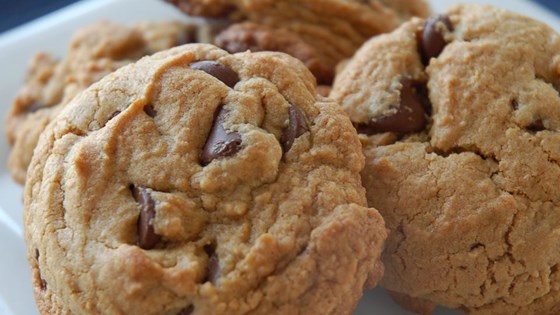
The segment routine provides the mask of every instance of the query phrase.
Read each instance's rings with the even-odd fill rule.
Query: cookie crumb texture
[[[459,5],[451,8],[446,14],[426,21],[415,19],[392,33],[371,40],[359,51],[337,80],[331,95],[341,103],[362,134],[366,163],[362,176],[367,190],[369,206],[379,208],[391,232],[383,258],[387,270],[381,283],[409,307],[425,313],[438,304],[462,310],[472,314],[560,314],[560,185],[560,96],[560,36],[542,23],[491,6]]]
[[[144,58],[109,75],[75,98],[43,134],[31,164],[25,192],[25,235],[34,277],[34,289],[40,310],[44,314],[350,314],[361,295],[365,282],[376,282],[383,269],[380,256],[386,233],[383,221],[375,209],[365,208],[366,200],[359,174],[364,165],[359,140],[350,122],[336,103],[316,96],[313,77],[300,62],[284,54],[270,53],[245,53],[232,55],[213,46],[192,44],[179,47]]]

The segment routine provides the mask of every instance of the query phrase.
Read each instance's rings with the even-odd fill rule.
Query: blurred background
[[[53,11],[73,3],[78,2],[78,0],[0,0],[0,33]],[[560,14],[560,0],[532,0],[553,11],[558,14]]]

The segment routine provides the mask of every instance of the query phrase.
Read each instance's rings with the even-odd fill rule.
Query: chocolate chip
[[[151,196],[150,192],[145,187],[137,187],[131,184],[130,188],[134,199],[140,204],[141,208],[137,223],[138,239],[138,245],[143,249],[152,249],[160,240],[160,236],[157,235],[154,230],[153,221],[155,217],[155,202]]]
[[[418,81],[414,81],[413,79],[412,85],[420,102],[425,113],[429,116],[431,116],[433,110],[432,105],[429,98],[429,91],[426,84],[424,82]]]
[[[533,122],[533,123],[526,127],[527,130],[534,132],[542,131],[546,129],[543,123],[542,119],[538,119]]]
[[[370,135],[380,132],[375,129],[371,127],[369,123],[354,123],[354,126],[357,132],[357,133]]]
[[[38,262],[40,255],[40,253],[38,249],[35,249],[35,260]]]
[[[181,310],[178,314],[179,315],[189,315],[193,313],[194,311],[194,304],[193,306],[192,304],[188,306]]]
[[[240,80],[240,79],[237,73],[229,67],[218,62],[210,60],[193,62],[190,66],[192,69],[199,70],[203,71],[216,78],[231,88],[233,88]]]
[[[375,117],[371,119],[369,125],[365,126],[361,125],[358,126],[358,131],[369,134],[380,132],[399,132],[404,133],[421,131],[425,128],[427,121],[425,116],[424,107],[421,100],[421,96],[418,92],[417,86],[425,85],[420,82],[409,79],[403,79],[401,82],[402,85],[400,99],[400,105],[396,113],[390,116],[385,116]]]
[[[157,115],[157,112],[152,105],[145,105],[143,109],[145,113],[149,116],[153,118]]]
[[[207,272],[206,281],[208,281],[213,284],[215,284],[216,283],[219,276],[220,270],[219,258],[217,254],[216,253],[216,248],[215,244],[209,244],[204,246],[205,251],[208,256],[208,268]]]
[[[215,117],[212,128],[199,157],[202,165],[209,165],[215,158],[227,157],[235,154],[241,149],[242,141],[240,134],[234,131],[226,131],[223,126],[227,112],[221,106],[216,109]]]
[[[445,31],[446,30],[450,32],[453,31],[453,26],[449,18],[444,15],[438,15],[428,19],[425,24],[423,30],[417,33],[417,38],[419,49],[422,59],[423,65],[428,65],[431,58],[437,58],[443,50],[447,43],[444,37]]]
[[[288,152],[291,148],[295,140],[296,139],[303,134],[308,131],[307,122],[306,118],[302,111],[296,106],[290,105],[288,110],[289,118],[289,123],[287,127],[283,131],[280,141],[284,152]]]

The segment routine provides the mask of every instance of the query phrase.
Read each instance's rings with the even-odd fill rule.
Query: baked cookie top
[[[294,56],[309,56],[309,46],[314,48],[313,56],[320,61],[320,70],[318,65],[311,69],[320,84],[332,84],[337,63],[352,56],[363,43],[372,36],[391,31],[412,16],[428,16],[430,10],[425,0],[373,1],[311,0],[187,0],[169,0],[188,14],[208,16],[217,14],[226,16],[235,21],[247,21],[269,27],[281,34],[275,34],[266,40],[254,40],[262,37],[263,28],[237,28],[236,31],[245,35],[250,47],[259,50],[272,49],[292,54]],[[296,47],[304,51],[299,54],[293,54]],[[286,35],[294,39],[287,44]],[[233,38],[231,29],[227,37]],[[246,36],[251,32],[257,33],[253,36]],[[243,35],[235,37],[241,39]],[[221,46],[226,49],[230,46]],[[295,44],[294,42],[306,44]]]
[[[414,19],[390,34],[377,37],[365,44],[337,78],[331,96],[341,103],[362,135],[366,164],[362,177],[367,190],[369,205],[380,210],[391,232],[384,256],[386,272],[382,283],[386,288],[424,301],[432,305],[440,304],[474,313],[511,314],[554,314],[560,311],[559,265],[560,191],[560,133],[560,36],[543,23],[494,7],[478,5],[456,5],[445,14],[426,20]]]
[[[355,306],[368,279],[374,285],[383,272],[379,258],[386,233],[382,219],[375,209],[365,208],[366,200],[359,174],[364,163],[357,135],[351,123],[337,104],[316,96],[313,76],[299,61],[281,53],[244,53],[232,55],[211,45],[193,44],[158,53],[112,73],[76,97],[44,132],[32,160],[25,192],[25,233],[39,307],[43,313],[108,314],[349,314]]]
[[[11,152],[8,166],[14,179],[20,183],[24,184],[27,168],[39,136],[46,126],[64,105],[68,103],[74,96],[109,73],[146,55],[182,44],[200,40],[197,26],[174,21],[148,22],[139,22],[129,27],[114,22],[102,21],[78,29],[70,43],[67,55],[62,59],[58,60],[49,54],[42,52],[35,55],[31,60],[26,80],[14,100],[5,124],[5,129],[8,141],[14,147]]]

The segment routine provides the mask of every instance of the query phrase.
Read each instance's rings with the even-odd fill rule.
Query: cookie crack
[[[519,190],[514,190],[516,191],[506,189],[506,188],[499,185],[493,176],[491,179],[499,190],[504,193],[510,194],[511,196],[518,197],[522,198],[532,203],[536,203],[549,202],[556,206],[560,206],[560,200],[550,199],[538,199],[532,198],[523,191]],[[498,174],[500,173],[502,172],[498,172]]]
[[[493,161],[498,164],[502,161],[496,157],[496,154],[492,152],[485,152],[474,143],[467,145],[458,145],[450,148],[446,150],[436,147],[431,146],[427,149],[426,153],[432,153],[444,158],[448,158],[451,154],[459,154],[470,153],[474,154],[478,156],[483,160],[489,160]]]

